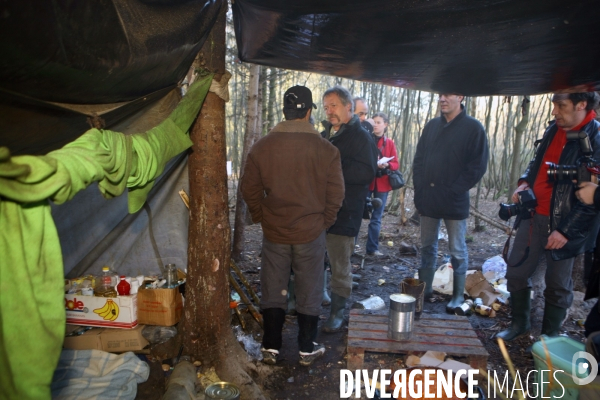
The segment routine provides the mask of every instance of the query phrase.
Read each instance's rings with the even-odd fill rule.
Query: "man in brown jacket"
[[[288,282],[292,269],[295,275],[295,291],[299,330],[298,339],[301,365],[308,366],[325,352],[325,346],[315,343],[323,291],[323,266],[326,247],[325,230],[333,224],[344,199],[344,183],[338,149],[322,137],[309,122],[313,105],[311,90],[303,86],[294,86],[286,91],[284,98],[284,115],[286,120],[275,126],[267,135],[256,142],[249,153],[242,178],[241,190],[254,222],[262,224],[263,234],[261,273],[261,306],[264,321],[263,362],[274,365],[282,343],[282,332],[287,304]]]

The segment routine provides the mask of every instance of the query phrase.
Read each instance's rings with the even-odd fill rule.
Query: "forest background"
[[[233,177],[236,181],[245,159],[244,146],[248,149],[252,143],[282,120],[282,96],[286,89],[297,84],[306,86],[313,91],[313,100],[319,107],[312,112],[315,119],[315,127],[319,132],[323,129],[321,122],[326,118],[321,105],[322,93],[334,85],[344,86],[354,95],[366,99],[370,115],[376,112],[385,112],[389,117],[388,136],[396,142],[401,169],[408,185],[412,185],[412,162],[418,140],[426,122],[439,114],[437,93],[388,86],[380,84],[311,73],[259,66],[240,62],[236,44],[231,13],[228,14],[226,35],[226,68],[232,75],[229,82],[230,100],[226,105],[226,125],[227,157],[232,163]],[[541,136],[547,123],[551,120],[551,94],[543,94],[531,96],[501,96],[467,97],[463,103],[468,114],[476,118],[484,125],[489,140],[490,156],[487,172],[478,186],[478,199],[480,194],[486,198],[506,200],[514,190],[518,178],[525,168],[533,153],[535,140]],[[395,191],[387,207],[392,211],[397,211],[403,194]]]

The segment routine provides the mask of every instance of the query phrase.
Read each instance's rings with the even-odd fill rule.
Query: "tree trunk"
[[[250,67],[250,72],[248,96],[248,112],[246,122],[246,128],[242,153],[238,183],[236,193],[235,221],[234,228],[234,236],[231,257],[237,262],[241,260],[244,246],[244,237],[247,215],[247,206],[243,199],[240,188],[240,183],[243,176],[243,171],[246,161],[248,153],[256,138],[260,136],[258,124],[259,120],[259,90],[260,66],[253,63]]]
[[[205,368],[214,366],[220,378],[237,384],[242,390],[242,399],[264,399],[258,388],[242,367],[247,355],[237,342],[230,327],[229,292],[230,232],[228,217],[228,202],[226,167],[225,122],[225,102],[210,91],[190,133],[193,144],[189,160],[190,198],[190,215],[188,253],[188,268],[186,288],[186,299],[183,318],[183,342],[185,353],[200,361]],[[200,53],[201,63],[208,72],[215,73],[215,80],[219,81],[225,69],[225,28],[227,3],[223,2],[223,7]]]
[[[522,117],[520,122],[515,126],[515,134],[513,148],[513,156],[511,166],[510,176],[508,186],[507,201],[511,202],[512,193],[513,193],[517,186],[520,171],[522,138],[523,138],[525,130],[529,121],[530,101],[528,96],[524,96],[521,105]]]

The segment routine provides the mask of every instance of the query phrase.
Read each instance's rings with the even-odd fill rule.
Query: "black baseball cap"
[[[317,107],[312,100],[312,94],[311,90],[304,86],[297,85],[290,88],[285,92],[284,97],[284,109],[293,110],[302,110],[309,109],[311,106],[316,109]]]

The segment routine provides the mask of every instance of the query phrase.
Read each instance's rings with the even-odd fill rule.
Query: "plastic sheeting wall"
[[[114,267],[120,274],[131,276],[142,274],[160,274],[160,267],[172,262],[184,271],[187,267],[187,253],[189,213],[178,193],[180,189],[188,190],[187,155],[183,154],[171,161],[153,189],[144,208],[135,214],[128,214],[126,194],[111,200],[103,199],[96,185],[92,185],[77,195],[69,202],[59,206],[52,206],[52,213],[59,235],[63,253],[66,277],[74,277],[89,274],[99,274],[103,265]]]
[[[236,0],[232,5],[240,60],[269,66],[327,74],[403,87],[439,92],[459,92],[467,95],[520,94],[544,93],[575,86],[581,91],[600,89],[600,47],[597,43],[600,32],[600,8],[597,0],[570,1],[555,0],[349,0],[341,2],[337,0]]]

